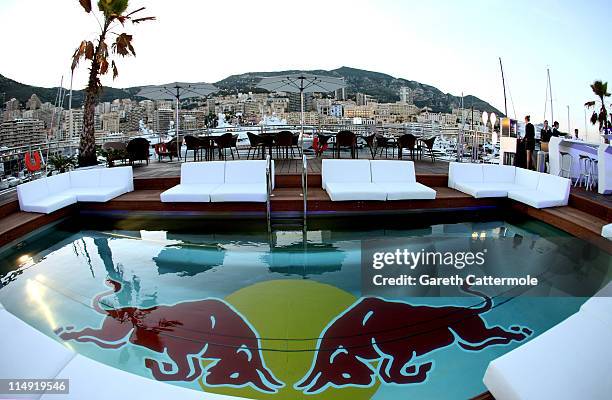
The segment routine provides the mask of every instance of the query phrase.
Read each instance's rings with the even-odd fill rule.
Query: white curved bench
[[[571,183],[569,179],[506,165],[483,164],[450,162],[449,167],[448,186],[477,198],[498,197],[507,197],[531,206],[535,208],[543,208],[559,206],[564,206],[568,204]]]
[[[17,186],[17,191],[20,208],[22,211],[48,214],[64,207],[80,202],[106,202],[125,193],[133,191],[133,173],[131,165],[123,167],[80,169],[31,181]]]

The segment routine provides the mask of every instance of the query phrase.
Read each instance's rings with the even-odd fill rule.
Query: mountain
[[[232,75],[214,84],[226,93],[247,92],[262,92],[255,87],[260,77],[297,73],[301,72],[346,78],[347,86],[347,96],[363,93],[372,96],[380,102],[394,102],[399,100],[399,90],[403,85],[413,90],[415,106],[424,107],[429,107],[435,112],[450,112],[452,108],[460,107],[461,98],[441,91],[432,86],[401,78],[395,78],[386,74],[347,67],[343,67],[328,71],[324,70],[260,72],[251,72],[238,75]],[[53,103],[57,92],[57,88],[44,88],[31,86],[16,82],[0,75],[0,95],[5,92],[5,99],[17,98],[20,102],[25,103],[34,92],[43,102],[48,101]],[[120,89],[105,87],[101,97],[101,101],[111,101],[118,98],[136,98],[139,87]],[[494,112],[498,115],[503,115],[500,111],[487,102],[471,95],[464,96],[464,104],[466,108],[472,107],[481,111]],[[84,92],[79,90],[73,92],[73,106],[79,107],[84,102]]]
[[[59,87],[47,88],[32,86],[20,83],[0,75],[0,100],[4,92],[5,101],[15,98],[23,104],[25,104],[32,94],[36,94],[43,103],[46,102],[55,103],[58,90]],[[109,87],[105,87],[101,97],[101,102],[111,101],[118,98],[134,97],[122,89],[118,89]],[[84,91],[80,90],[73,90],[73,107],[79,107],[83,104],[85,97]],[[67,106],[67,99],[64,105]]]
[[[256,85],[260,77],[297,73],[301,72],[346,78],[347,86],[347,94],[363,93],[374,97],[380,102],[394,102],[399,100],[399,89],[404,86],[413,90],[415,106],[424,107],[429,107],[435,112],[451,112],[451,108],[460,108],[461,98],[441,91],[432,86],[400,78],[395,78],[386,74],[347,67],[343,67],[329,71],[321,70],[299,71],[294,70],[275,72],[256,72],[230,76],[216,83],[218,87],[234,93],[238,90],[242,92],[257,91]],[[464,96],[464,108],[473,107],[479,111],[495,112],[499,117],[503,114],[491,104],[472,95]]]

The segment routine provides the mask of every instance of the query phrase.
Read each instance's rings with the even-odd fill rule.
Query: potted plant
[[[57,154],[49,157],[49,163],[53,166],[54,170],[60,173],[65,173],[76,165],[76,160],[72,157],[67,157],[61,154]]]

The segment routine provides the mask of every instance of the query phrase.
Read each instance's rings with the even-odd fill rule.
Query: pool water
[[[545,224],[532,221],[499,221],[422,224],[396,223],[388,229],[368,227],[312,226],[305,236],[301,231],[275,230],[270,237],[260,225],[235,221],[216,224],[206,220],[174,223],[135,220],[118,223],[101,220],[68,220],[25,239],[22,243],[0,254],[0,301],[5,308],[35,328],[81,354],[117,368],[150,378],[203,391],[260,399],[467,399],[486,390],[481,380],[489,362],[550,328],[578,310],[585,297],[494,297],[489,308],[481,297],[407,297],[400,293],[381,298],[361,295],[361,243],[365,239],[455,237],[467,244],[484,236],[491,239],[520,238],[506,256],[509,266],[519,255],[549,251],[572,256],[572,279],[597,272],[598,287],[604,285],[612,275],[609,256]]]

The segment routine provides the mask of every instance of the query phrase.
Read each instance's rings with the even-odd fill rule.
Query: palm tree
[[[134,18],[136,14],[144,10],[144,6],[132,12],[127,12],[129,0],[99,0],[97,4],[102,19],[95,15],[100,29],[97,41],[83,40],[74,53],[72,59],[72,71],[76,68],[82,58],[91,61],[91,65],[85,99],[83,129],[80,139],[78,163],[81,167],[97,164],[95,148],[94,121],[95,107],[102,89],[100,77],[108,73],[112,69],[114,80],[119,74],[114,60],[111,60],[111,54],[123,56],[136,55],[132,42],[132,35],[125,33],[115,33],[113,29],[129,21],[134,24],[155,19],[155,17]],[[92,0],[79,0],[80,4],[87,13],[92,13]],[[109,47],[107,41],[109,35],[114,35],[114,40]]]
[[[609,129],[612,125],[608,118],[608,112],[605,106],[605,98],[612,96],[607,90],[607,82],[595,81],[591,86],[593,92],[599,99],[601,106],[598,112],[594,110],[590,120],[593,125],[599,124],[599,132],[604,130]],[[585,103],[585,107],[590,108],[595,108],[596,101],[590,101]],[[606,138],[606,144],[608,141]]]

